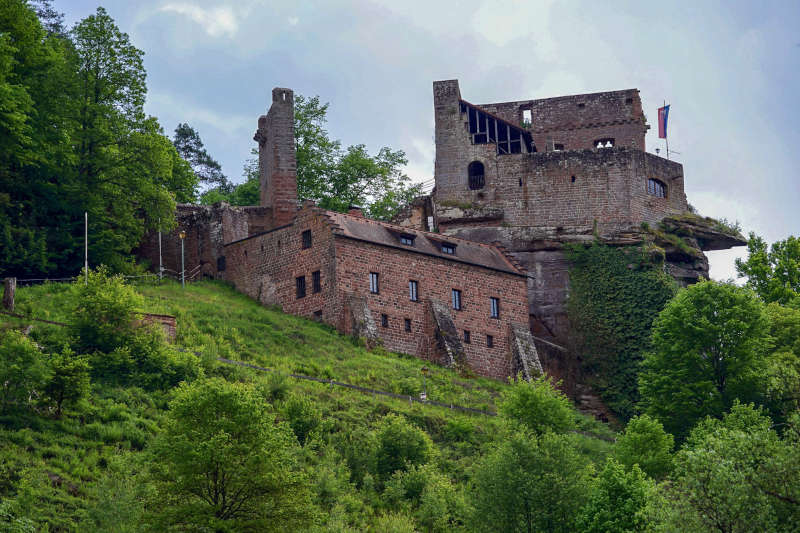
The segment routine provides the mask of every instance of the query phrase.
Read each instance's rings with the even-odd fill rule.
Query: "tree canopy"
[[[764,239],[751,232],[747,244],[748,256],[745,260],[739,259],[735,261],[738,277],[747,277],[747,286],[751,288],[766,302],[777,302],[783,304],[794,302],[800,307],[800,238],[791,236],[784,240],[776,241],[769,247]]]

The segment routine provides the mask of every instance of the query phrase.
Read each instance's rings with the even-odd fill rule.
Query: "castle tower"
[[[254,137],[259,146],[259,157],[261,206],[272,208],[272,226],[277,227],[291,223],[297,210],[298,195],[297,191],[296,160],[294,138],[294,117],[293,90],[285,88],[273,88],[272,93],[272,104],[267,114],[258,118],[258,129]]]

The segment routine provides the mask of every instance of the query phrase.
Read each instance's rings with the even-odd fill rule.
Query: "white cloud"
[[[178,3],[170,3],[160,8],[160,11],[172,12],[186,16],[199,25],[212,37],[219,37],[221,36],[234,37],[239,28],[237,19],[232,9],[227,6],[218,7],[206,9],[189,3],[180,2]]]
[[[288,17],[288,20],[289,25],[294,26],[296,26],[299,22],[299,18],[295,16]]]

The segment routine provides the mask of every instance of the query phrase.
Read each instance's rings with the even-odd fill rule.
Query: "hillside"
[[[465,413],[288,377],[289,373],[329,379],[388,392],[417,396],[422,389],[421,360],[376,349],[371,352],[325,325],[265,308],[218,282],[198,282],[181,289],[180,284],[166,280],[161,284],[139,283],[135,289],[145,297],[142,312],[169,314],[178,317],[176,344],[199,353],[206,376],[221,375],[228,380],[254,383],[272,401],[279,418],[293,420],[284,407],[289,398],[307,398],[317,416],[314,445],[306,444],[305,460],[314,467],[317,492],[330,483],[354,483],[364,491],[361,478],[342,479],[332,457],[347,453],[344,441],[374,430],[387,413],[398,413],[427,433],[436,445],[438,466],[462,492],[472,466],[501,431],[504,421],[497,417]],[[21,515],[26,508],[38,508],[37,519],[48,523],[53,531],[73,531],[90,518],[99,524],[109,518],[108,498],[121,499],[133,518],[141,509],[147,484],[136,483],[137,462],[163,426],[168,402],[173,396],[173,390],[151,390],[99,381],[93,383],[88,405],[78,412],[69,413],[60,420],[33,414],[2,417],[3,465],[1,488],[4,497],[15,496]],[[463,376],[428,362],[427,398],[496,413],[499,396],[509,386],[496,381]],[[16,312],[32,317],[69,323],[78,285],[47,284],[18,289]],[[578,447],[586,457],[599,464],[610,449],[611,432],[597,422],[579,416],[579,428],[601,435],[602,440],[581,434],[573,435]],[[0,330],[33,324],[32,337],[62,338],[67,333],[63,327],[0,315]],[[362,508],[359,512],[339,508],[341,493],[321,509],[328,514],[339,512],[342,522],[361,528],[378,509]],[[271,373],[218,363],[216,356],[277,370]],[[370,500],[365,492],[359,498]]]

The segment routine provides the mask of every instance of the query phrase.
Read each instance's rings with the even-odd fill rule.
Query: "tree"
[[[635,464],[631,470],[626,470],[624,466],[609,457],[603,469],[594,481],[588,501],[581,509],[578,520],[578,530],[587,533],[624,532],[637,532],[644,530],[645,522],[644,510],[650,494],[654,488],[654,484]]]
[[[35,343],[21,333],[10,329],[4,333],[0,334],[0,410],[3,414],[7,414],[10,407],[19,404],[23,405],[30,403],[33,393],[41,388],[50,376],[50,370],[41,351]]]
[[[674,440],[673,436],[665,432],[661,423],[647,415],[641,415],[633,418],[629,421],[623,434],[617,438],[613,453],[617,461],[628,468],[633,468],[636,464],[644,472],[655,480],[660,480],[664,478],[671,472],[673,464],[672,450],[674,445]]]
[[[772,421],[752,405],[736,404],[722,420],[707,418],[694,429],[682,450],[676,454],[676,467],[672,483],[661,487],[664,496],[659,504],[668,508],[661,518],[665,524],[656,530],[740,532],[759,531],[795,531],[800,517],[800,449],[798,445],[798,418],[794,418],[782,440],[772,427]]]
[[[586,499],[590,485],[591,469],[586,460],[576,449],[569,436],[548,433],[538,437],[522,432],[517,432],[504,439],[480,462],[475,471],[473,496],[475,511],[474,520],[477,531],[529,532],[533,531],[570,532],[576,530],[576,512]]]
[[[784,240],[775,242],[770,246],[760,237],[751,231],[748,242],[748,256],[746,260],[736,259],[736,269],[739,277],[747,277],[747,286],[751,288],[766,302],[775,302],[786,304],[800,297],[800,238],[791,236]]]
[[[56,418],[60,418],[64,405],[75,405],[88,396],[90,388],[90,368],[88,356],[82,355],[76,355],[69,348],[65,348],[59,353],[55,353],[50,356],[49,364],[52,372],[44,387],[44,392],[56,406]]]
[[[800,404],[800,309],[783,306],[774,302],[767,305],[766,310],[770,325],[770,332],[773,348],[767,359],[767,366],[762,376],[764,381],[771,412],[776,420],[785,419],[788,414],[798,411]]]
[[[211,156],[206,150],[198,132],[187,123],[179,123],[174,132],[173,143],[181,157],[189,163],[199,182],[224,190],[230,190],[231,185],[227,178],[222,171],[221,165],[215,160]]]
[[[394,472],[406,470],[410,465],[423,465],[432,459],[434,450],[433,444],[429,436],[422,430],[411,424],[403,417],[389,413],[381,421],[376,431],[377,443],[375,454],[376,473],[382,481],[388,480]]]
[[[762,390],[759,373],[763,372],[768,345],[768,324],[763,305],[751,290],[726,283],[703,281],[682,290],[667,305],[654,322],[652,341],[653,351],[645,356],[640,377],[641,406],[644,412],[661,420],[666,430],[681,439],[685,437],[696,422],[708,415],[719,417],[731,407],[735,399],[743,401],[760,401]]]
[[[222,531],[289,531],[302,529],[310,524],[313,514],[308,483],[297,462],[297,441],[286,423],[278,423],[261,396],[250,385],[229,383],[219,377],[180,386],[170,406],[170,413],[165,429],[153,445],[155,463],[154,475],[159,485],[157,499],[159,522],[165,527],[204,529]]]
[[[540,376],[529,382],[519,378],[514,381],[511,387],[503,392],[499,409],[502,416],[539,434],[549,431],[563,433],[573,428],[575,423],[575,414],[569,399],[554,387],[551,380],[548,376]]]

